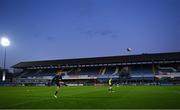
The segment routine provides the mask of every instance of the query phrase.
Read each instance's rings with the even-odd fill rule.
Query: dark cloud
[[[38,39],[45,40],[52,41],[56,39],[56,37],[54,36],[49,36],[45,35],[40,32],[35,32],[32,36],[37,39],[40,40]]]
[[[90,31],[87,31],[84,33],[90,37],[108,37],[117,38],[118,37],[118,33],[108,30],[98,31],[94,31],[88,30]]]
[[[41,38],[41,33],[39,32],[35,32],[33,35],[34,38]]]
[[[80,15],[83,16],[89,17],[93,15],[94,9],[94,5],[93,1],[89,0],[81,0],[81,3],[80,1],[78,6],[80,6],[79,9]]]
[[[56,40],[56,37],[52,36],[48,36],[47,38],[46,36],[46,40],[51,41]]]
[[[113,34],[113,32],[108,30],[106,31],[99,32],[99,34],[103,36],[107,36]]]

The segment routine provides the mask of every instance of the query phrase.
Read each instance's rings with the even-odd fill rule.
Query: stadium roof
[[[108,64],[125,63],[135,63],[140,62],[138,63],[145,62],[152,62],[162,61],[160,62],[167,61],[172,61],[177,62],[175,61],[180,61],[180,52],[174,52],[170,53],[160,53],[146,54],[132,55],[116,56],[100,57],[86,58],[68,59],[53,60],[37,61],[33,61],[21,62],[11,67],[16,68],[22,68],[39,67],[56,66],[62,66],[79,65],[87,65],[104,64]]]

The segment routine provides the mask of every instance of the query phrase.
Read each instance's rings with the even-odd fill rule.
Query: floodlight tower
[[[128,52],[128,56],[131,57],[129,56],[131,51],[132,51],[132,48],[127,48],[126,51]],[[129,63],[130,61],[130,57],[129,59],[128,57]]]
[[[4,56],[3,69],[3,74],[2,81],[5,81],[6,77],[5,79],[6,71],[6,49],[9,45],[10,47],[10,40],[8,38],[4,37],[2,37],[1,40],[1,44],[4,48],[5,52],[4,51]]]
[[[131,57],[130,56],[133,49],[129,47],[129,48],[126,49],[126,50],[128,53],[128,64],[131,64]],[[126,74],[126,78],[128,78],[130,77],[130,68],[129,70],[130,66],[127,66],[126,70],[125,68]],[[127,79],[126,80],[127,83]]]
[[[132,48],[127,48],[126,50],[129,52],[133,51],[132,50]]]

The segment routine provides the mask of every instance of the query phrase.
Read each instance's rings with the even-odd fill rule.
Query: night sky
[[[11,41],[11,46],[7,48],[7,66],[9,67],[21,61],[42,60],[88,57],[103,56],[109,56],[133,54],[150,53],[173,52],[180,52],[180,0],[0,0],[0,36],[7,36]],[[0,48],[0,54],[1,68],[3,63],[3,55],[4,51],[1,45]],[[125,49],[129,47],[133,48],[133,51],[129,53]]]

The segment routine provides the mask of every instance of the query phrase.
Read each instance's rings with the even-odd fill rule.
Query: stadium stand
[[[39,61],[21,62],[11,67],[17,70],[19,69],[23,71],[17,73],[13,80],[17,83],[30,84],[45,84],[60,70],[63,75],[63,79],[66,83],[71,84],[87,84],[106,83],[109,78],[112,78],[116,84],[127,83],[129,84],[134,83],[151,83],[158,82],[163,83],[162,80],[166,80],[166,83],[179,83],[180,75],[180,52],[176,52],[172,53],[165,53],[147,54],[135,55],[119,56],[101,57],[89,58],[69,59],[55,60],[43,61]]]

